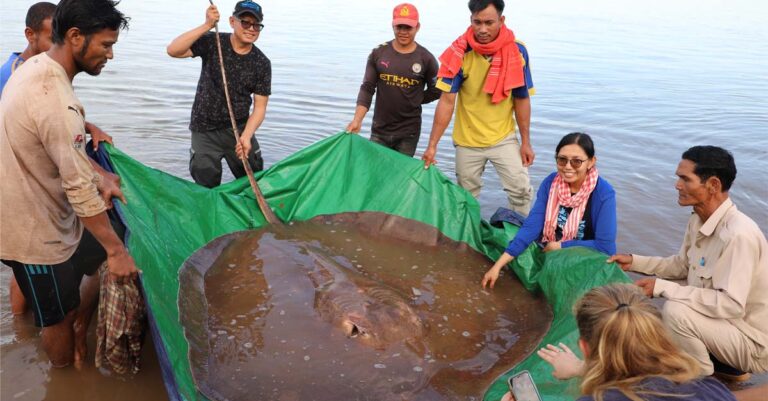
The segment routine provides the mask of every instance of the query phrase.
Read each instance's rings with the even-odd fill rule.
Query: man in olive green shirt
[[[623,269],[655,275],[659,278],[643,278],[635,281],[648,295],[667,299],[662,312],[664,321],[680,347],[700,362],[704,374],[722,373],[714,367],[710,354],[719,362],[724,363],[732,378],[742,379],[748,376],[743,372],[763,372],[768,370],[768,245],[765,236],[755,222],[737,209],[729,197],[728,191],[736,175],[736,168],[731,154],[724,149],[712,146],[696,146],[684,152],[676,172],[678,179],[676,186],[679,194],[678,203],[682,206],[692,206],[693,210],[679,254],[665,258],[633,255],[614,255],[608,261],[618,263]],[[687,285],[681,285],[666,279],[687,279]]]

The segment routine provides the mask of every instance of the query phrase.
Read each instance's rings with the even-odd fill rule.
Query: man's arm
[[[268,100],[268,96],[258,95],[254,94],[254,106],[252,114],[249,117],[241,135],[240,140],[236,147],[236,151],[239,157],[242,158],[246,157],[251,148],[251,140],[256,131],[263,122],[266,114]]]
[[[173,40],[167,47],[167,52],[169,56],[176,58],[185,58],[192,57],[193,53],[191,49],[192,45],[202,36],[213,28],[219,19],[219,13],[215,5],[208,6],[206,13],[206,19],[205,23],[191,30],[184,33]]]
[[[85,126],[81,110],[73,113],[68,110],[63,114],[55,112],[62,107],[55,108],[58,97],[50,96],[50,104],[41,104],[41,109],[46,111],[40,116],[38,135],[42,145],[57,168],[66,197],[74,212],[104,248],[107,252],[110,272],[119,276],[131,275],[137,272],[135,265],[109,223],[104,200],[100,197],[99,187],[104,185],[104,180],[100,178],[102,169],[94,167],[90,158],[82,151],[72,146],[72,137],[85,133]],[[116,196],[123,197],[118,185]],[[114,189],[108,191],[113,194]]]
[[[611,256],[607,261],[609,263],[615,262],[619,264],[620,268],[625,271],[633,271],[668,279],[681,279],[687,277],[689,265],[688,264],[687,254],[691,244],[690,235],[692,220],[695,216],[692,216],[688,223],[683,241],[678,254],[668,257],[651,257],[627,254],[619,254]]]
[[[127,250],[113,229],[105,211],[96,215],[88,217],[79,217],[85,227],[104,248],[107,254],[107,264],[110,273],[118,277],[122,277],[134,275],[139,272],[132,257],[128,254]]]
[[[101,142],[107,142],[113,146],[112,137],[95,125],[87,121],[85,123],[85,129],[91,136],[93,144],[94,151],[98,149],[98,144]]]
[[[102,246],[105,250],[107,254],[107,264],[110,273],[116,276],[121,277],[133,275],[139,272],[132,257],[128,253],[124,245],[117,235],[114,230],[105,211],[93,216],[80,218],[86,228]],[[97,163],[91,159],[89,159],[93,168],[100,178],[97,184],[98,191],[108,208],[112,207],[111,199],[115,197],[119,198],[124,204],[128,204],[120,188],[120,179],[117,175],[110,173],[105,170]]]
[[[92,159],[89,159],[90,163],[99,177],[96,181],[97,189],[105,204],[108,210],[112,208],[112,198],[117,198],[121,200],[123,204],[127,204],[127,201],[120,187],[121,185],[121,181],[120,177],[103,169],[98,163]]]
[[[759,266],[760,254],[759,242],[754,235],[742,234],[729,239],[719,258],[713,261],[703,262],[701,273],[695,272],[705,279],[711,277],[711,288],[701,288],[688,285],[682,286],[676,283],[664,280],[656,280],[654,291],[654,296],[659,296],[682,303],[699,312],[709,317],[729,319],[740,318],[744,316],[746,302],[752,287],[753,271]]]
[[[421,158],[425,162],[424,169],[429,168],[430,165],[436,163],[435,158],[438,144],[445,131],[450,123],[454,111],[457,93],[452,93],[444,92],[439,99],[435,112],[432,129],[430,134],[429,143],[427,148]]]
[[[653,257],[638,255],[632,255],[633,261],[629,270],[650,275],[655,275],[661,278],[674,280],[687,278],[688,273],[688,265],[686,256],[676,255],[665,257]]]
[[[631,263],[626,270],[629,270],[646,274],[653,275],[666,279],[680,279],[687,278],[689,266],[687,253],[690,247],[691,241],[689,233],[691,222],[687,227],[683,242],[677,255],[666,257],[652,257],[637,255],[632,255]]]
[[[345,130],[350,133],[359,133],[361,129],[362,121],[369,110],[368,107],[358,104],[356,107],[354,115],[352,121],[348,125]]]
[[[373,97],[375,93],[378,79],[378,75],[375,63],[376,63],[375,48],[369,56],[366,65],[363,81],[360,87],[357,99],[357,104],[353,118],[346,128],[346,132],[359,133],[361,129],[362,121],[371,106]]]
[[[531,108],[530,97],[520,98],[514,97],[513,100],[515,117],[521,137],[520,152],[522,161],[524,167],[528,167],[533,164],[535,156],[530,139],[530,128]]]
[[[688,264],[687,264],[685,255],[682,250],[680,254],[667,257],[652,257],[628,254],[617,254],[613,255],[607,259],[607,263],[617,263],[622,270],[627,271],[632,271],[650,275],[655,275],[661,278],[668,279],[682,279],[687,277],[688,271]]]

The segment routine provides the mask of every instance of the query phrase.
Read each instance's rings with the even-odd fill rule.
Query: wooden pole
[[[241,159],[251,187],[255,196],[259,208],[269,224],[282,224],[267,203],[255,179],[250,165],[247,159],[247,154],[242,154]],[[235,118],[229,94],[224,64],[221,42],[217,22],[214,26],[221,72],[225,95],[230,119],[236,143],[239,143],[240,135]],[[210,4],[214,4],[212,0],[209,0]]]

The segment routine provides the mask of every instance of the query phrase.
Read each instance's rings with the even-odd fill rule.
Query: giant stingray
[[[180,270],[180,316],[190,347],[190,367],[199,392],[211,400],[478,400],[493,380],[531,353],[549,328],[552,314],[543,298],[528,293],[516,279],[503,278],[493,291],[482,291],[479,282],[490,261],[467,245],[450,240],[433,227],[415,221],[380,213],[348,213],[318,217],[312,221],[230,234],[215,239],[192,255]]]

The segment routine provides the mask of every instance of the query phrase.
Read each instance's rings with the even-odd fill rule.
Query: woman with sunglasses
[[[556,148],[556,156],[557,172],[551,174],[540,185],[533,208],[515,237],[493,266],[486,272],[481,283],[484,288],[488,285],[493,288],[501,269],[519,255],[532,243],[536,241],[547,252],[563,248],[578,246],[588,247],[612,256],[616,250],[616,207],[615,192],[611,185],[598,174],[594,147],[591,137],[584,133],[574,132],[563,137]]]

